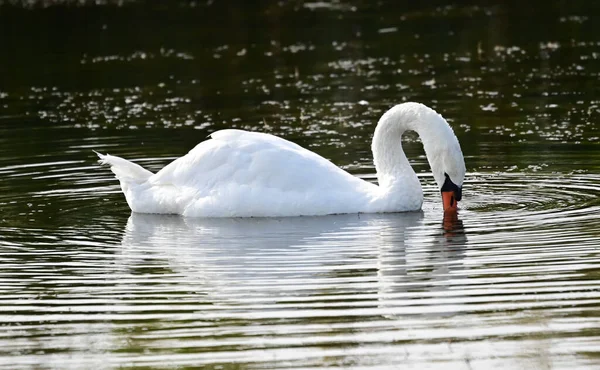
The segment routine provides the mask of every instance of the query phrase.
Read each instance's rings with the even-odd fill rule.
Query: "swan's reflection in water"
[[[395,214],[341,215],[314,217],[230,219],[201,219],[170,216],[133,214],[128,221],[122,244],[122,265],[146,274],[160,274],[165,282],[169,280],[192,291],[202,294],[206,300],[233,303],[272,299],[279,297],[311,297],[316,300],[337,295],[367,294],[376,299],[371,299],[371,305],[384,308],[406,298],[404,293],[443,288],[452,269],[461,260],[466,240],[459,219],[445,220],[443,229],[420,212]]]
[[[439,220],[425,219],[417,225],[408,228],[403,236],[391,232],[387,234],[383,232],[379,242],[378,269],[379,298],[380,307],[385,307],[390,313],[385,317],[393,317],[404,314],[426,314],[431,311],[438,315],[446,313],[440,303],[440,298],[446,295],[442,293],[451,288],[453,284],[454,273],[463,270],[463,260],[465,253],[467,240],[463,224],[456,213],[444,215],[441,227]]]

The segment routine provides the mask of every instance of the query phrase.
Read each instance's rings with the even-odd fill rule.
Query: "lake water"
[[[172,2],[168,5],[108,1],[95,5],[55,5],[50,1],[0,2],[0,367],[8,369],[45,368],[174,368],[248,369],[297,368],[589,369],[600,367],[600,100],[599,96],[600,20],[598,3],[582,1],[472,2],[467,6],[448,5],[443,1],[375,3],[360,1],[268,2],[259,7],[242,2]],[[422,102],[438,110],[451,123],[461,143],[468,171],[458,218],[446,218],[418,137],[408,134],[402,144],[424,185],[425,203],[421,213],[258,219],[185,219],[181,217],[131,214],[112,172],[97,165],[93,149],[129,158],[154,171],[185,153],[214,130],[229,127],[268,132],[288,138],[320,154],[359,177],[376,181],[369,145],[377,118],[393,104],[408,100]]]

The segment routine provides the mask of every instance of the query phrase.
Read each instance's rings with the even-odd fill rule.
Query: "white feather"
[[[404,103],[394,107],[384,114],[377,125],[372,146],[380,187],[349,174],[322,157],[287,140],[267,134],[235,130],[222,130],[211,134],[212,138],[199,144],[186,155],[174,161],[155,174],[119,157],[99,155],[103,163],[109,164],[119,180],[129,205],[134,212],[149,213],[171,213],[194,217],[243,217],[320,215],[342,213],[366,213],[411,211],[420,209],[423,197],[419,181],[402,150],[400,140],[404,130],[415,130],[421,138],[435,178],[441,187],[446,172],[457,185],[461,187],[464,177],[464,161],[456,138],[445,120],[432,109],[417,103]]]

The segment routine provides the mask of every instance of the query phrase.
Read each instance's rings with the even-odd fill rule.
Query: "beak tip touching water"
[[[440,193],[442,194],[443,208],[444,212],[453,212],[457,211],[457,204],[458,202],[456,198],[455,193],[454,191],[444,191]]]

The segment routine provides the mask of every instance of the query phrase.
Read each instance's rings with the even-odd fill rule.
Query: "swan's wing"
[[[151,177],[150,182],[154,185],[174,185],[181,188],[192,189],[199,195],[208,195],[212,192],[238,186],[248,186],[254,189],[275,190],[279,192],[300,192],[305,193],[335,189],[342,191],[364,188],[365,182],[349,174],[336,166],[326,159],[294,143],[272,135],[231,129],[216,132],[211,135],[212,139],[200,143],[186,155],[176,160]]]

